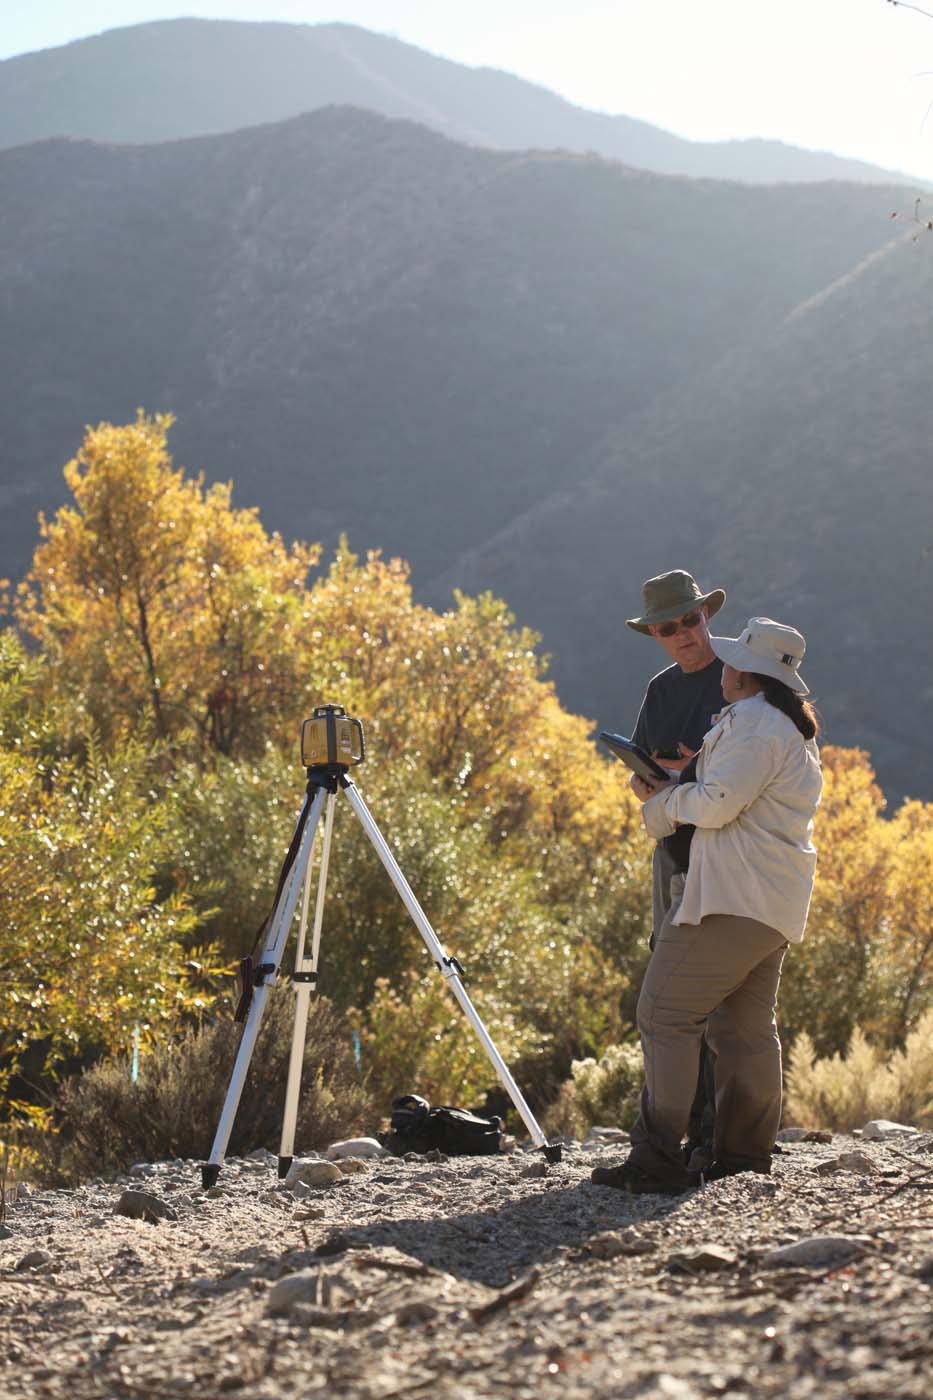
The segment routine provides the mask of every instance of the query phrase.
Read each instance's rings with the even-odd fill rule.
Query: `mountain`
[[[763,183],[839,180],[884,183],[916,181],[862,162],[764,140],[693,143],[641,121],[581,109],[544,88],[499,70],[468,67],[430,54],[390,37],[345,24],[308,25],[179,19],[138,25],[0,62],[0,147],[59,136],[82,137],[104,142],[156,142],[280,121],[331,104],[356,105],[388,116],[412,120],[463,142],[503,149],[554,149],[597,154],[655,172]]]
[[[808,632],[817,691],[837,742],[866,742],[890,790],[928,795],[931,739],[891,720],[891,684],[919,709],[932,687],[924,600],[930,511],[930,247],[888,217],[906,191],[855,185],[748,186],[653,175],[590,156],[499,152],[461,145],[410,123],[334,107],[284,123],[150,147],[53,140],[0,151],[0,271],[5,335],[0,340],[0,573],[21,576],[36,540],[35,513],[64,503],[61,470],[88,422],[130,420],[137,406],[176,412],[175,460],[235,484],[238,503],[259,506],[267,526],[330,545],[345,530],[354,548],[380,547],[411,559],[420,596],[447,603],[451,584],[494,589],[544,634],[564,700],[623,729],[660,654],[624,628],[646,575],[681,564],[731,590],[724,623],[737,632],[750,612],[777,612]]]
[[[933,704],[933,654],[927,601],[933,590],[933,335],[933,251],[906,235],[887,245],[781,319],[751,353],[728,353],[681,389],[660,395],[603,448],[601,462],[569,491],[553,494],[501,531],[427,591],[442,597],[448,583],[500,592],[553,645],[555,678],[561,695],[611,728],[626,730],[634,721],[647,669],[660,658],[659,650],[624,627],[624,618],[640,612],[638,579],[674,566],[694,569],[705,587],[725,586],[730,598],[713,626],[722,634],[737,635],[750,614],[768,615],[800,625],[808,637],[806,674],[830,741],[869,748],[889,796],[931,797],[930,742],[922,731]]]

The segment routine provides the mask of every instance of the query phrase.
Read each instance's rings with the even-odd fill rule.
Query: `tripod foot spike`
[[[286,1178],[293,1161],[293,1156],[279,1156],[278,1161],[278,1177],[281,1181]]]
[[[220,1171],[220,1164],[207,1163],[202,1165],[201,1171],[202,1177],[202,1189],[207,1190],[214,1186],[218,1179]]]
[[[559,1163],[562,1159],[562,1146],[559,1142],[554,1144],[545,1144],[542,1149],[547,1162],[554,1164]]]

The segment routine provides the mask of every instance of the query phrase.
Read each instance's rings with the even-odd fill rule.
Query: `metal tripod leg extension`
[[[278,1165],[278,1176],[284,1178],[292,1164],[305,1042],[311,996],[317,989],[319,951],[336,800],[335,792],[327,791],[323,843],[321,852],[310,955],[305,951],[312,869],[312,860],[308,861],[305,881],[293,979],[295,991],[295,1017],[288,1073]]]
[[[249,1065],[255,1046],[269,990],[274,985],[299,896],[305,884],[305,878],[319,818],[327,793],[319,787],[313,791],[309,788],[299,822],[306,820],[303,836],[291,871],[273,912],[255,981],[252,999],[243,1030],[230,1083],[208,1162],[202,1166],[202,1185],[206,1189],[216,1183],[226,1151]]]
[[[360,821],[369,840],[380,859],[428,948],[433,959],[477,1035],[503,1086],[508,1093],[536,1146],[542,1149],[548,1162],[561,1161],[561,1144],[549,1144],[465,990],[461,980],[462,968],[456,958],[448,956],[413,893],[392,853],[353,782],[344,775],[340,780],[340,784]]]

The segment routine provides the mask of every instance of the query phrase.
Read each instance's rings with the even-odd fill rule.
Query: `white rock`
[[[284,1182],[287,1189],[293,1189],[296,1182],[302,1182],[311,1187],[322,1187],[343,1179],[343,1173],[335,1163],[314,1159],[297,1159],[290,1167]]]
[[[267,1293],[266,1310],[273,1314],[286,1314],[299,1304],[309,1304],[331,1314],[330,1320],[325,1315],[318,1319],[326,1325],[328,1321],[340,1321],[334,1314],[335,1310],[342,1308],[354,1298],[354,1288],[343,1275],[330,1273],[321,1267],[302,1270],[285,1276],[277,1281]]]
[[[328,1160],[333,1161],[348,1157],[354,1157],[360,1159],[376,1158],[388,1155],[388,1150],[382,1146],[374,1137],[364,1137],[340,1141],[332,1144],[327,1148],[325,1156]]]
[[[841,1154],[835,1158],[818,1164],[816,1170],[819,1175],[830,1175],[843,1171],[851,1171],[863,1175],[868,1175],[877,1173],[879,1169],[864,1152],[857,1151],[849,1151]]]
[[[628,1132],[616,1126],[597,1126],[593,1125],[588,1131],[584,1142],[615,1143],[627,1143],[630,1139]]]
[[[761,1260],[762,1268],[809,1267],[831,1268],[841,1266],[853,1259],[861,1256],[872,1244],[868,1236],[818,1235],[769,1251]]]
[[[914,1127],[882,1119],[883,1120],[872,1120],[866,1124],[863,1130],[863,1137],[867,1140],[882,1140],[893,1137],[918,1135],[918,1129]]]
[[[796,1126],[792,1126],[781,1129],[776,1136],[777,1143],[796,1143],[804,1140],[809,1130],[807,1128]]]

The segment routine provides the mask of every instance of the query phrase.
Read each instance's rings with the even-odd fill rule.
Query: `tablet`
[[[650,782],[660,781],[667,783],[671,781],[671,775],[644,750],[627,738],[608,731],[601,731],[599,737],[609,750],[639,776]]]

